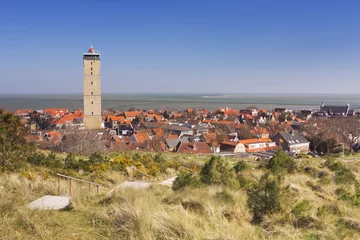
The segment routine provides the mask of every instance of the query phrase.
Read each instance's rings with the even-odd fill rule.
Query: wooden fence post
[[[72,183],[71,179],[69,179],[70,181],[70,194],[72,194]]]
[[[58,195],[60,195],[60,176],[58,176]]]

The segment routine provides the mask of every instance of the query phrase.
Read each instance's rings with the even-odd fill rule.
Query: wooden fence
[[[89,184],[89,191],[91,187],[91,185],[95,185],[97,190],[97,194],[99,191],[99,187],[100,187],[103,185],[92,182],[91,182],[76,178],[69,176],[68,176],[61,174],[57,174],[58,178],[58,195],[60,195],[60,178],[61,178],[69,179],[69,185],[70,195],[72,192],[72,180],[84,183]]]

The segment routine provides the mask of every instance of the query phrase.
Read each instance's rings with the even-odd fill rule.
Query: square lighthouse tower
[[[100,66],[100,54],[96,52],[92,46],[91,46],[87,53],[83,53],[84,80],[84,129],[101,129],[102,122],[101,113],[101,89]]]

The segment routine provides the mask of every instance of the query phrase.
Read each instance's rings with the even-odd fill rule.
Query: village
[[[358,118],[359,113],[351,109],[349,105],[337,106],[329,106],[322,103],[317,110],[302,110],[296,111],[283,108],[277,108],[269,110],[258,109],[254,106],[239,110],[226,107],[220,108],[213,112],[203,109],[197,109],[189,108],[182,111],[160,110],[143,110],[131,108],[126,111],[118,111],[111,109],[102,111],[102,130],[85,130],[83,122],[84,115],[82,110],[70,110],[62,108],[54,108],[41,110],[25,109],[18,109],[13,113],[21,118],[24,125],[30,127],[30,131],[26,138],[29,143],[34,143],[38,148],[60,152],[70,152],[87,155],[97,152],[138,150],[156,152],[172,152],[180,154],[212,154],[224,156],[262,158],[268,159],[280,148],[292,156],[303,154],[314,157],[318,154],[326,154],[340,152],[357,150],[357,139],[360,133],[356,135],[359,123]]]

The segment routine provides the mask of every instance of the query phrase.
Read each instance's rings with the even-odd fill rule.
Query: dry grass
[[[154,185],[147,190],[117,189],[110,194],[107,193],[126,178],[118,172],[106,172],[103,181],[104,187],[98,195],[95,188],[88,189],[88,185],[73,183],[72,209],[65,211],[33,211],[26,208],[26,204],[45,195],[57,195],[57,179],[53,177],[45,178],[39,177],[35,172],[24,174],[8,174],[0,176],[0,239],[147,239],[287,239],[360,239],[360,212],[358,207],[344,200],[338,200],[335,190],[340,187],[333,182],[334,173],[323,167],[323,160],[299,160],[300,169],[298,173],[283,176],[283,185],[288,187],[290,194],[288,200],[282,203],[282,211],[265,217],[263,222],[259,225],[251,225],[252,216],[247,206],[247,195],[245,190],[239,189],[228,189],[218,186],[210,186],[196,189],[188,188],[175,192],[164,186]],[[258,181],[265,170],[251,168],[241,172],[245,177],[254,181]],[[309,206],[296,213],[292,210],[303,201],[309,202]],[[61,193],[68,193],[68,184],[67,180],[61,180]],[[359,164],[352,162],[347,165],[356,173],[360,172]],[[161,180],[174,175],[174,170],[169,169],[168,173],[159,177]],[[329,179],[330,183],[325,184],[320,181],[319,175],[324,176]],[[353,186],[345,186],[351,192],[355,191]]]

